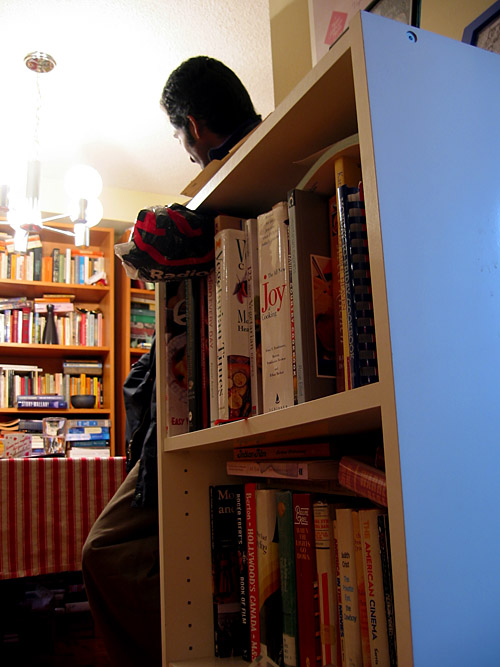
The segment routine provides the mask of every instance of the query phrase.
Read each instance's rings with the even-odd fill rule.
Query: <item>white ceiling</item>
[[[170,72],[187,57],[203,54],[220,59],[236,72],[249,90],[257,111],[265,117],[273,108],[273,93],[268,0],[79,0],[0,0],[0,91],[0,160],[8,158],[9,169],[18,161],[25,164],[34,133],[38,77],[24,66],[24,56],[34,50],[45,51],[55,58],[57,65],[53,72],[38,76],[41,88],[40,143],[44,178],[61,179],[66,170],[75,162],[84,162],[98,168],[106,187],[156,193],[178,194],[199,171],[173,137],[169,121],[159,105],[161,91]]]

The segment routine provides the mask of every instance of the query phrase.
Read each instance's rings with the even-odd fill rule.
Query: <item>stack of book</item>
[[[228,471],[236,469],[241,476],[244,462],[262,480],[212,486],[210,490],[214,597],[215,656],[242,655],[248,662],[261,654],[286,667],[362,665],[367,664],[396,665],[396,651],[388,520],[386,509],[358,497],[327,494],[300,489],[304,479],[338,480],[339,458],[332,460],[331,453],[340,449],[331,443],[294,443],[263,447],[238,448],[234,462],[228,462]],[[311,454],[314,445],[325,458],[313,460],[302,458]]]
[[[63,392],[69,404],[70,396],[80,394],[92,394],[96,396],[96,407],[102,406],[103,398],[103,389],[102,385],[103,365],[102,361],[89,359],[68,359],[63,361]]]
[[[72,458],[91,457],[110,457],[110,436],[111,420],[107,419],[74,419],[68,420],[66,438],[69,448],[68,456]]]
[[[30,300],[23,296],[0,299],[0,343],[18,343],[39,344],[43,343],[43,333],[45,328],[47,315],[47,304],[52,304],[54,308],[55,323],[58,335],[58,342],[63,345],[102,346],[103,342],[103,314],[99,309],[91,310],[81,307],[74,303],[74,295],[46,295]]]
[[[134,296],[131,304],[130,319],[131,317],[130,328],[130,346],[134,348],[139,348],[150,349],[155,330],[155,304],[150,300],[143,298]]]

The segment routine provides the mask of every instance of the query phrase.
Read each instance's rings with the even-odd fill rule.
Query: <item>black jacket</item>
[[[156,403],[155,340],[154,338],[149,353],[143,355],[133,366],[123,385],[123,390],[126,418],[125,433],[126,443],[127,471],[131,470],[140,458],[139,475],[134,499],[132,504],[137,507],[146,506],[154,506],[158,501],[157,462],[157,433]]]

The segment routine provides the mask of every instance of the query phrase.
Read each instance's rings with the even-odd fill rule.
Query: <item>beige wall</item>
[[[280,103],[312,66],[308,15],[308,0],[269,0],[271,23],[271,37],[275,98],[275,105]],[[493,4],[493,0],[421,0],[421,18],[420,27],[461,41],[464,28]]]

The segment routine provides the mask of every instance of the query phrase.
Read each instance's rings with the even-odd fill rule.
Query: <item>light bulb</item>
[[[99,199],[95,198],[91,199],[81,198],[72,202],[69,209],[69,214],[72,221],[86,224],[89,228],[97,225],[101,220],[103,216],[103,206]]]
[[[71,198],[76,200],[83,199],[91,200],[97,198],[100,194],[102,190],[102,178],[97,170],[90,166],[80,164],[72,167],[66,174],[65,183],[66,190]]]

